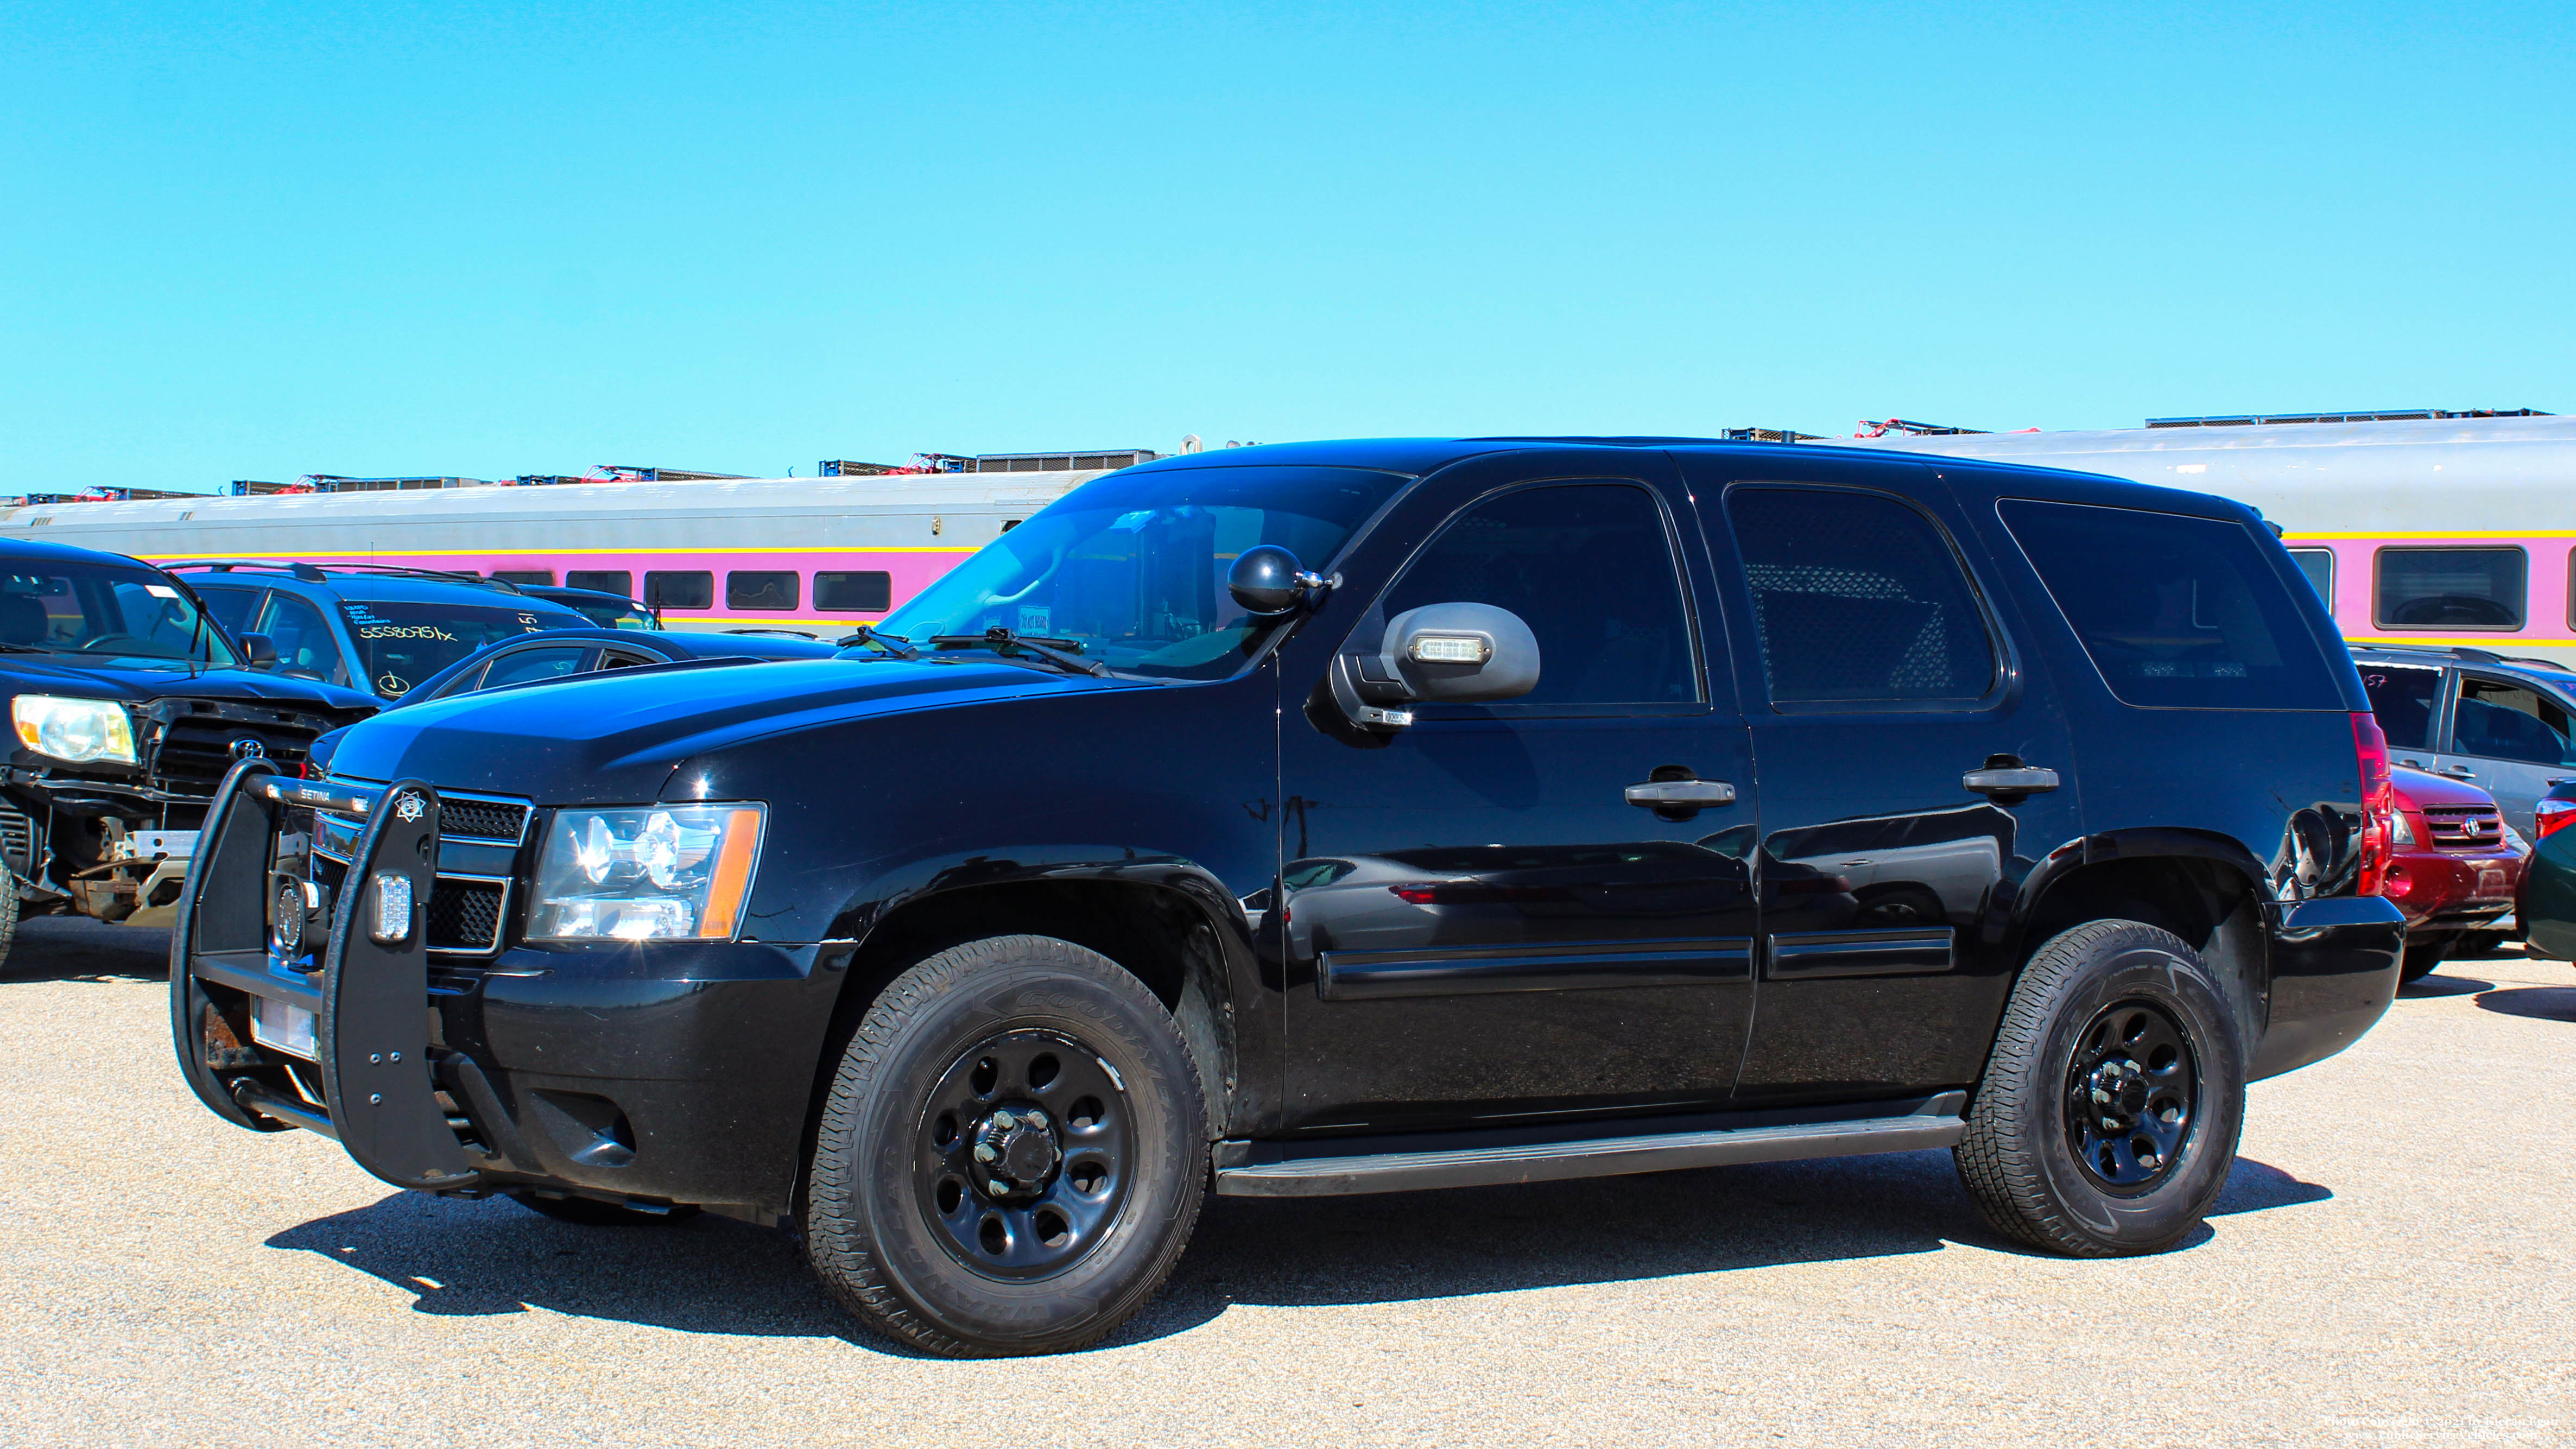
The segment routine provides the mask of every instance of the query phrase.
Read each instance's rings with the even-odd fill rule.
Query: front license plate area
[[[265,997],[252,997],[251,1037],[258,1045],[312,1062],[318,1061],[317,1016],[311,1011]]]

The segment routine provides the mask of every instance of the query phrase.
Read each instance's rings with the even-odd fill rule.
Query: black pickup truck
[[[349,690],[285,678],[258,668],[275,657],[263,636],[229,636],[184,581],[134,558],[17,538],[0,543],[0,695],[6,696],[14,737],[0,776],[0,852],[11,878],[0,889],[0,960],[7,956],[21,915],[68,913],[150,928],[171,925],[204,808],[235,760],[256,755],[293,774],[314,738],[375,712],[376,700]]]
[[[325,740],[313,779],[244,761],[225,782],[173,944],[177,1058],[205,1105],[244,1128],[325,1132],[384,1181],[598,1222],[717,1213],[796,1228],[819,1278],[860,1316],[934,1353],[1043,1353],[1096,1341],[1157,1291],[1207,1194],[1357,1194],[1945,1146],[1997,1231],[2065,1254],[2142,1254],[2182,1241],[2222,1189],[2252,1081],[2338,1052],[2381,1016],[2396,989],[2402,918],[2377,892],[2389,847],[2386,754],[2344,646],[2294,564],[2249,509],[2214,498],[2065,473],[1703,439],[1490,439],[1269,446],[1144,464],[1084,485],[967,560],[835,658],[723,669],[676,662],[395,710]]]

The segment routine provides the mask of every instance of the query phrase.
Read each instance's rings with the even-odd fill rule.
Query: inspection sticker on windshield
[[[150,596],[166,599],[175,600],[181,597],[178,591],[174,588],[169,586],[156,584],[145,584],[144,588]]]
[[[1022,605],[1017,609],[1018,621],[1016,632],[1023,635],[1046,636],[1051,635],[1051,606],[1032,606]]]

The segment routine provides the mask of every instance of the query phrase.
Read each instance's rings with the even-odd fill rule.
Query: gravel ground
[[[857,1329],[807,1280],[785,1235],[708,1218],[677,1228],[578,1229],[500,1201],[452,1202],[386,1190],[318,1137],[243,1134],[204,1113],[170,1067],[161,935],[55,920],[29,923],[0,976],[0,1078],[20,1107],[0,1130],[0,1199],[11,1240],[0,1275],[0,1440],[12,1444],[1011,1444],[1833,1444],[2452,1444],[2576,1442],[2576,1379],[2567,1366],[2576,1281],[2558,1206],[2576,1199],[2576,968],[2511,956],[2455,964],[2408,992],[2371,1036],[2336,1060],[2255,1088],[2241,1161],[2207,1230],[2157,1259],[2086,1263],[2027,1255],[1981,1228],[1941,1152],[1301,1204],[1216,1200],[1165,1295],[1103,1349],[1053,1359],[966,1363],[921,1359]]]

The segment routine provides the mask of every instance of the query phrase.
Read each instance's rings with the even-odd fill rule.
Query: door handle
[[[1697,808],[1735,803],[1736,791],[1731,783],[1721,781],[1673,780],[1628,785],[1624,792],[1627,803],[1644,808]]]
[[[1993,797],[2018,796],[2055,791],[2061,782],[2056,771],[2044,767],[2012,766],[1982,768],[1966,772],[1962,778],[1963,787],[1969,791]]]
[[[2476,778],[2475,773],[2464,766],[2454,765],[2440,769],[2436,773],[2452,778],[2462,780],[2468,780]]]

